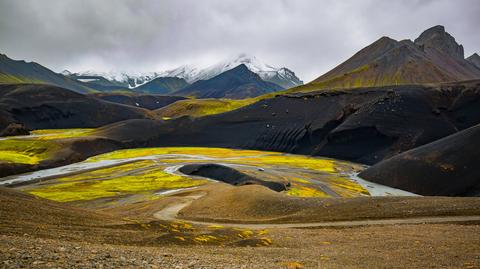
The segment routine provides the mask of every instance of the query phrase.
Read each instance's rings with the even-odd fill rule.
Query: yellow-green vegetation
[[[200,117],[203,116],[228,112],[253,103],[257,101],[257,98],[249,98],[247,99],[236,100],[226,99],[193,99],[181,100],[163,108],[156,110],[156,114],[161,118],[174,118],[184,116]]]
[[[251,150],[241,150],[221,148],[195,147],[159,147],[155,148],[146,148],[130,149],[120,150],[95,156],[88,159],[87,161],[94,162],[96,161],[107,160],[124,159],[156,155],[175,154],[179,155],[184,154],[202,156],[216,158],[227,158],[253,156],[268,154],[276,154],[280,155],[284,153],[280,153]]]
[[[220,148],[192,147],[166,147],[162,148],[150,148],[132,149],[120,150],[95,156],[87,160],[93,162],[102,160],[123,159],[156,155],[175,154],[180,155],[184,154],[201,156],[215,158],[222,158],[222,162],[238,162],[247,163],[253,165],[272,165],[296,167],[326,172],[335,172],[335,168],[337,161],[329,159],[321,159],[312,157],[274,152],[251,150],[244,150]]]
[[[45,140],[50,140],[67,138],[82,137],[90,135],[95,129],[91,128],[73,128],[71,129],[44,129],[31,131],[31,134],[36,136],[38,137],[32,137],[32,139]]]
[[[335,172],[335,169],[337,161],[329,159],[322,159],[311,157],[299,155],[294,155],[279,153],[274,153],[266,155],[257,157],[249,157],[241,159],[246,163],[268,165],[287,166],[308,169],[325,172]]]
[[[324,192],[321,191],[313,188],[301,186],[295,186],[287,190],[286,194],[291,196],[304,197],[324,197],[322,198],[330,197],[329,195]]]
[[[348,179],[348,178],[336,176],[333,176],[329,178],[329,186],[332,190],[338,194],[343,197],[354,197],[360,195],[358,194],[368,196],[369,192],[365,188],[358,184]]]
[[[220,226],[213,229],[195,226],[184,222],[175,221],[177,222],[163,223],[159,223],[158,226],[152,223],[152,224],[137,223],[134,225],[138,225],[146,229],[160,229],[163,235],[161,237],[167,242],[172,242],[176,244],[208,245],[226,245],[226,244],[243,246],[260,247],[268,246],[273,244],[273,240],[270,238],[265,236],[266,233],[256,233],[253,231],[244,229],[228,228]]]
[[[117,176],[120,174],[126,174],[137,171],[140,169],[146,168],[154,165],[155,163],[150,160],[144,160],[140,161],[137,161],[105,168],[95,170],[83,173],[65,177],[58,178],[57,180],[65,182],[80,181],[84,181],[92,179],[98,180]]]
[[[286,92],[309,92],[321,90],[338,90],[347,89],[349,90],[358,88],[386,86],[408,84],[415,83],[412,79],[406,78],[403,76],[406,74],[414,74],[418,68],[418,67],[406,65],[403,70],[392,73],[378,73],[375,69],[374,65],[368,64],[359,67],[353,70],[348,71],[348,73],[342,73],[335,76],[331,76],[321,80],[314,81],[310,83],[290,89]],[[421,83],[429,80],[426,78],[415,78],[420,81],[415,82],[417,83]],[[406,69],[411,69],[407,73]]]
[[[128,198],[130,202],[144,199],[148,200],[156,192],[160,190],[187,188],[204,184],[209,181],[168,173],[163,170],[172,163],[185,164],[199,162],[216,162],[247,165],[246,173],[252,173],[257,177],[266,180],[289,180],[293,186],[286,192],[287,195],[303,197],[330,197],[316,184],[312,184],[312,180],[319,180],[334,192],[343,197],[350,197],[362,195],[368,195],[368,191],[358,184],[342,175],[342,171],[350,171],[354,166],[336,160],[273,152],[250,150],[243,150],[220,148],[184,147],[164,147],[162,148],[144,148],[119,150],[89,158],[86,163],[118,160],[122,162],[111,166],[87,171],[73,175],[58,177],[54,179],[25,187],[24,190],[41,197],[62,202],[79,201],[87,201],[109,197],[114,201]],[[250,167],[255,167],[267,169],[286,169],[280,177],[274,173]],[[52,140],[25,140],[25,142],[39,142],[46,143]],[[142,157],[149,158],[142,161]]]
[[[55,140],[66,138],[80,137],[89,135],[94,129],[52,129],[50,130],[36,130],[31,132],[32,136],[9,137],[0,141],[0,162],[4,162],[13,163],[34,165],[39,163],[44,160],[48,159],[56,155],[54,154],[62,148]]]
[[[275,152],[218,148],[190,147],[166,147],[162,148],[151,148],[131,149],[121,150],[96,156],[86,160],[90,162],[105,160],[126,159],[156,155],[160,156],[171,155],[178,155],[168,158],[161,159],[163,163],[188,162],[205,162],[205,158],[211,158],[220,160],[224,163],[241,164],[261,167],[265,168],[286,167],[302,169],[296,173],[297,176],[284,177],[292,182],[292,188],[286,192],[287,195],[303,197],[329,197],[329,195],[311,185],[307,178],[317,177],[316,173],[320,173],[325,183],[335,192],[344,197],[351,197],[361,195],[368,195],[368,191],[358,184],[339,174],[342,169],[347,169],[344,162],[338,161],[331,159],[319,158]],[[263,177],[262,173],[258,172],[255,177]],[[197,156],[197,159],[191,159],[187,156]],[[184,157],[181,155],[188,155]]]
[[[123,159],[156,155],[175,154],[180,155],[184,154],[201,156],[215,158],[222,158],[222,162],[242,163],[261,166],[270,165],[285,166],[308,169],[324,172],[336,172],[335,167],[340,162],[329,159],[323,159],[299,155],[286,154],[284,153],[252,150],[244,150],[220,148],[190,147],[167,147],[163,148],[150,148],[132,149],[120,150],[96,156],[88,159],[87,161],[93,162],[102,160]]]
[[[107,197],[120,196],[139,193],[146,193],[164,189],[172,189],[192,187],[205,184],[208,180],[197,180],[186,177],[165,173],[161,167],[127,175],[114,175],[103,179],[94,178],[91,174],[87,173],[75,176],[74,180],[67,178],[59,178],[57,183],[44,186],[41,185],[36,188],[33,188],[27,191],[34,195],[44,198],[61,202],[65,202],[85,200],[90,200]],[[104,174],[105,171],[96,171],[97,174]],[[84,175],[84,180],[81,179]]]
[[[24,77],[15,76],[7,74],[1,73],[0,74],[0,83],[10,83],[14,84],[23,83],[31,83],[44,84],[44,82],[39,80],[32,79]]]
[[[306,184],[310,184],[311,183],[307,180],[299,178],[291,178],[291,180],[297,182]]]
[[[32,140],[18,139],[8,138],[10,139],[0,140],[0,162],[16,163],[23,164],[27,164],[34,165],[53,156],[54,153],[60,149],[60,147],[58,144],[48,141]]]

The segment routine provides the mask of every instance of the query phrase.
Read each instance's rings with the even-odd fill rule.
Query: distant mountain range
[[[200,80],[193,83],[193,84],[173,93],[174,95],[187,96],[201,98],[219,98],[242,99],[248,97],[253,97],[277,91],[284,89],[282,87],[274,83],[262,80],[262,78],[257,74],[253,72],[244,64],[240,64],[234,68],[226,71],[212,78],[205,80]]]
[[[480,56],[476,53],[465,59],[463,46],[457,43],[454,37],[447,33],[443,26],[435,26],[425,31],[413,41],[409,40],[398,41],[384,36],[358,52],[350,58],[333,69],[304,86],[302,81],[290,70],[284,67],[279,68],[263,63],[253,56],[241,54],[208,67],[203,68],[187,65],[167,71],[132,74],[111,72],[105,73],[90,71],[74,73],[66,70],[60,74],[56,73],[37,63],[13,60],[0,53],[0,83],[38,83],[55,85],[81,93],[118,91],[168,95],[175,94],[186,96],[221,98],[237,98],[252,97],[271,92],[291,88],[290,92],[316,90],[332,88],[349,88],[462,81],[480,78]]]
[[[120,86],[124,88],[132,89],[142,85],[160,76],[160,73],[155,72],[143,73],[138,73],[134,74],[123,72],[101,72],[89,70],[90,71],[74,72],[70,72],[69,70],[65,70],[60,73],[66,76],[90,83],[103,83],[106,81],[110,82],[109,85],[113,85]]]
[[[444,26],[436,26],[424,31],[415,41],[407,40],[397,41],[388,37],[383,37],[361,50],[350,58],[330,71],[311,82],[310,85],[319,88],[349,88],[371,86],[377,86],[430,83],[455,81],[459,81],[480,78],[479,56],[475,54],[465,60],[463,46],[456,42],[455,38],[445,31]]]
[[[242,54],[237,57],[203,69],[188,67],[183,67],[168,71],[132,75],[125,73],[99,73],[91,71],[75,73],[65,70],[60,73],[56,73],[38,63],[12,60],[5,55],[0,54],[0,83],[34,83],[54,85],[82,93],[103,92],[125,92],[170,95],[175,94],[202,97],[207,96],[211,97],[215,96],[229,98],[239,98],[252,97],[298,85],[302,83],[293,72],[286,68],[276,68],[260,62],[256,58]],[[240,66],[244,66],[235,72],[228,72]],[[199,87],[203,85],[206,87],[205,92]]]
[[[131,74],[124,72],[105,72],[87,71],[75,73],[65,70],[62,74],[75,78],[83,79],[84,78],[92,78],[97,77],[100,81],[102,78],[111,82],[115,85],[118,85],[132,89],[143,85],[151,81],[156,78],[163,77],[175,77],[182,78],[190,84],[200,80],[207,80],[243,64],[251,71],[259,75],[263,80],[277,84],[285,89],[297,86],[304,83],[296,76],[294,72],[284,67],[280,68],[274,67],[268,64],[259,61],[256,57],[245,54],[240,54],[236,56],[205,68],[198,67],[193,65],[186,65],[170,70],[159,72],[154,72]]]
[[[201,80],[206,80],[214,77],[224,72],[232,69],[242,64],[243,64],[251,71],[259,75],[263,80],[277,84],[286,89],[304,84],[294,73],[294,72],[285,67],[277,68],[262,62],[258,60],[255,56],[251,56],[246,54],[240,54],[234,57],[205,68],[200,68],[190,65],[184,66],[161,73],[160,76],[173,77],[179,77],[184,78],[187,82],[192,83]]]

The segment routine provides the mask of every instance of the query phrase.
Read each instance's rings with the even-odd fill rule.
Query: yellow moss
[[[46,141],[42,141],[19,139],[10,138],[8,139],[0,141],[0,162],[18,163],[27,164],[37,164],[41,161],[52,157],[53,153],[60,149],[60,146],[55,143]]]
[[[299,178],[291,178],[291,180],[297,182],[306,184],[310,184],[311,182],[307,180]]]
[[[182,154],[197,155],[201,156],[219,158],[238,157],[242,157],[252,155],[252,156],[259,155],[267,153],[263,151],[249,150],[235,150],[223,148],[190,147],[159,147],[155,148],[148,148],[130,149],[120,150],[104,154],[98,155],[87,160],[93,162],[103,160],[121,159],[125,159],[138,157],[142,157],[154,155],[177,154]],[[281,154],[279,153],[271,153],[274,154]]]
[[[264,235],[268,234],[268,230],[261,230],[256,233],[259,235]]]
[[[175,236],[173,237],[181,241],[185,241],[185,238],[181,236]]]
[[[208,228],[213,229],[220,229],[224,228],[224,226],[218,225],[209,225]]]
[[[175,154],[186,154],[193,155],[216,158],[225,158],[221,161],[228,162],[238,162],[247,163],[253,165],[277,165],[286,166],[309,169],[325,172],[336,172],[335,167],[337,163],[335,160],[317,158],[299,155],[287,154],[276,152],[249,150],[241,150],[221,148],[189,147],[167,147],[163,148],[150,148],[132,149],[120,150],[92,157],[88,161],[93,162],[102,160],[123,159],[138,157],[142,157],[154,155]],[[242,159],[234,159],[236,157],[240,158]],[[226,158],[234,158],[232,159],[224,159]]]
[[[234,110],[244,106],[248,105],[257,101],[257,98],[250,98],[246,99],[239,100],[223,99],[191,99],[178,101],[170,105],[165,107],[158,110],[157,114],[162,118],[174,118],[183,116],[187,116],[198,117],[222,113]]]
[[[30,133],[33,135],[38,135],[40,136],[31,139],[46,140],[61,139],[66,138],[81,137],[90,135],[95,129],[89,128],[74,128],[70,129],[45,129],[35,130]]]
[[[293,187],[285,193],[289,195],[303,197],[330,197],[325,192],[314,188],[303,186],[310,183],[307,179],[317,175],[321,175],[321,181],[342,197],[349,197],[369,194],[366,190],[356,183],[337,174],[344,169],[350,169],[351,165],[347,167],[345,163],[333,160],[273,152],[250,150],[239,150],[220,148],[182,147],[165,147],[163,148],[145,148],[121,150],[92,157],[86,161],[91,162],[106,160],[125,159],[159,155],[161,161],[145,160],[122,164],[66,177],[62,177],[48,182],[49,185],[38,185],[26,188],[31,193],[49,199],[60,201],[90,200],[100,198],[136,194],[135,199],[155,199],[159,197],[153,192],[164,189],[172,189],[192,187],[207,183],[207,180],[199,180],[181,176],[168,174],[163,171],[166,165],[161,163],[190,162],[205,162],[204,157],[227,163],[244,164],[266,168],[272,167],[301,168],[301,170],[293,170],[292,174],[297,173],[298,177],[292,176]],[[261,172],[249,171],[257,176],[262,176]],[[49,141],[34,141],[45,143]],[[177,155],[169,156],[167,160],[165,155]],[[190,160],[189,156],[197,159]],[[16,156],[7,158],[20,158]]]
[[[65,202],[83,200],[91,200],[100,198],[155,191],[162,189],[171,189],[192,187],[204,184],[208,182],[207,180],[198,180],[180,176],[168,174],[160,170],[150,170],[141,174],[121,176],[109,179],[99,180],[78,181],[55,184],[47,186],[42,186],[27,191],[34,195],[44,198],[61,202]]]
[[[293,187],[286,191],[286,194],[291,196],[306,197],[330,197],[329,195],[324,192],[321,191],[316,189],[302,186],[295,186],[297,187]]]
[[[321,159],[312,157],[297,155],[285,154],[277,153],[256,157],[241,158],[246,163],[259,164],[268,165],[287,166],[299,168],[310,169],[323,172],[336,172],[335,167],[336,161],[328,159]]]
[[[56,180],[65,182],[69,181],[83,181],[91,179],[102,179],[106,178],[113,177],[118,174],[125,174],[125,173],[133,170],[145,168],[153,165],[155,163],[150,160],[144,160],[140,161],[136,161],[131,163],[117,165],[112,167],[104,168],[99,169],[79,174],[75,175],[62,177]]]
[[[272,239],[265,237],[259,239],[263,242],[264,245],[271,245],[273,241],[272,240]]]
[[[207,243],[207,242],[216,240],[218,239],[214,236],[210,235],[199,235],[195,237],[194,236],[194,240],[201,243]]]
[[[299,262],[295,261],[286,261],[288,262],[283,262],[280,264],[288,269],[300,269],[305,268],[303,264]]]
[[[338,194],[342,196],[343,197],[354,197],[360,195],[358,194],[366,196],[370,194],[367,190],[359,184],[347,178],[341,177],[330,177],[330,182],[329,187]]]

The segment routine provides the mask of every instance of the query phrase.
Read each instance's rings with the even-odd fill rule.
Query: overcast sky
[[[310,81],[345,60],[357,51],[384,35],[397,39],[414,39],[425,29],[441,23],[465,48],[466,56],[480,51],[480,0],[406,0],[402,1],[382,0],[324,0],[174,0],[170,1],[124,0],[0,0],[0,52],[6,54],[12,58],[38,62],[58,72],[66,69],[77,71],[90,69],[102,71],[121,70],[132,72],[158,71],[189,63],[207,65],[239,53],[248,53],[271,65],[289,67],[303,80]]]

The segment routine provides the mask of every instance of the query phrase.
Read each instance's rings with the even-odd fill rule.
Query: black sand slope
[[[54,86],[34,84],[0,84],[0,129],[2,130],[12,123],[19,123],[30,129],[76,128],[97,127],[124,120],[136,118],[150,118],[149,111],[144,109],[107,102],[96,98],[80,94],[69,90]]]
[[[419,194],[426,195],[459,196],[480,196],[480,168],[478,168],[478,162],[480,159],[480,125],[477,125],[452,135],[428,144],[408,151],[381,162],[369,168],[361,173],[360,176],[370,181],[414,192]]]
[[[189,175],[193,175],[205,177],[216,180],[224,182],[235,186],[252,185],[260,185],[268,188],[274,191],[280,192],[281,191],[285,191],[288,187],[284,184],[279,182],[265,181],[261,179],[256,178],[246,174],[227,166],[216,164],[212,164],[192,164],[186,165],[180,168],[179,171],[185,174]]]
[[[193,119],[187,117],[166,121],[136,120],[123,122],[106,126],[98,130],[98,134],[124,143],[127,147],[150,146],[209,146],[260,149],[331,157],[369,164],[373,164],[402,152],[431,142],[452,134],[458,131],[480,123],[480,80],[434,86],[398,86],[358,89],[354,91],[324,91],[302,94],[281,95],[270,99],[266,99],[245,107],[226,113]],[[144,130],[141,135],[137,134],[139,129]]]

